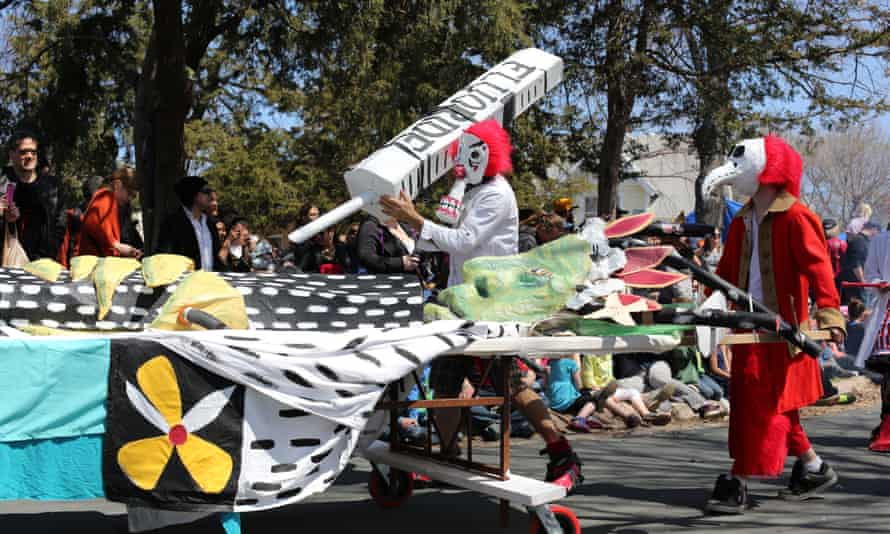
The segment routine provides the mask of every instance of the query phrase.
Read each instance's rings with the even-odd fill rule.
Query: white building
[[[676,147],[668,146],[663,136],[652,134],[633,136],[633,141],[643,147],[642,153],[633,160],[627,154],[626,173],[639,177],[622,180],[618,187],[618,198],[619,208],[632,213],[653,212],[658,219],[671,220],[681,212],[688,214],[695,209],[695,182],[698,172],[698,160],[693,149],[686,143],[679,143]],[[578,195],[573,199],[577,209],[575,214],[576,220],[597,214],[597,175],[581,170],[579,162],[568,166],[552,165],[548,171],[548,178],[560,180],[582,176],[590,185],[589,192]]]

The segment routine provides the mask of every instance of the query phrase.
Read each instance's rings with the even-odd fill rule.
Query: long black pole
[[[662,263],[667,266],[680,270],[688,269],[692,275],[694,279],[713,289],[723,292],[730,301],[743,309],[751,309],[769,317],[768,323],[774,326],[769,330],[774,330],[778,335],[814,358],[818,358],[822,351],[821,345],[807,336],[796,326],[790,324],[777,314],[753,298],[747,293],[713,273],[675,253],[666,258]]]

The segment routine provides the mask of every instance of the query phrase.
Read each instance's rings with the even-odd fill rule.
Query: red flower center
[[[185,443],[188,436],[188,432],[183,425],[177,424],[171,428],[168,434],[168,438],[173,445],[181,445]]]

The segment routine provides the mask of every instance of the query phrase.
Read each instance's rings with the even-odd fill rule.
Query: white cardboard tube
[[[322,215],[317,219],[304,226],[295,229],[288,237],[291,242],[298,244],[303,242],[327,228],[344,220],[353,214],[359,211],[373,200],[371,192],[356,197],[345,203]]]

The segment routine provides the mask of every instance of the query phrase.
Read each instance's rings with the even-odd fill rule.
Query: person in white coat
[[[506,131],[494,120],[487,120],[473,125],[465,131],[449,151],[455,162],[454,170],[455,182],[450,193],[442,199],[437,215],[443,220],[456,222],[456,227],[452,228],[427,220],[416,211],[410,199],[403,191],[398,199],[384,194],[379,201],[384,213],[412,227],[420,236],[416,246],[422,250],[439,250],[450,254],[449,286],[462,283],[464,263],[473,258],[484,256],[507,256],[518,254],[518,211],[515,195],[504,175],[512,170],[510,138]],[[513,363],[510,382],[512,401],[546,442],[546,450],[550,459],[547,469],[546,479],[570,491],[582,481],[580,460],[557,429],[540,397],[522,381],[517,364]],[[477,393],[468,378],[476,374],[473,359],[462,357],[444,357],[434,360],[430,375],[430,385],[437,396],[471,398]],[[460,421],[460,411],[456,409],[437,409],[436,420],[441,433],[442,452],[449,457],[459,453],[453,439]],[[497,394],[503,394],[502,374],[496,365],[490,372]]]

